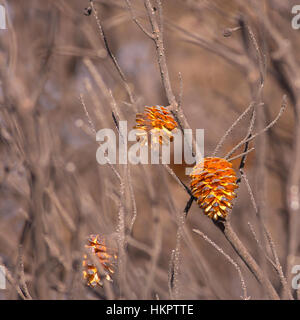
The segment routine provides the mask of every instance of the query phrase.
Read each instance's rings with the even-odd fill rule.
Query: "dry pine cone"
[[[113,263],[117,258],[117,255],[109,250],[105,244],[105,239],[97,235],[90,235],[88,239],[88,244],[84,246],[90,250],[91,250],[91,254],[95,256],[99,261],[105,273],[105,277],[107,281],[112,281],[111,274],[114,274]],[[89,261],[87,255],[85,254],[82,264],[83,268],[83,278],[87,281],[87,285],[94,287],[94,286],[98,285],[102,286],[100,272],[97,268],[93,263]]]
[[[214,157],[207,157],[200,163],[195,166],[191,174],[191,188],[193,195],[197,198],[197,202],[204,211],[204,214],[215,220],[221,218],[226,219],[229,211],[232,207],[233,200],[236,196],[235,189],[238,188],[236,173],[232,168],[232,164],[225,159]]]
[[[152,129],[154,134],[153,141],[154,143],[158,143],[163,144],[173,140],[172,131],[177,128],[177,124],[172,114],[165,107],[161,106],[152,106],[150,107],[145,107],[144,113],[140,113],[136,114],[136,121],[137,125],[133,128],[141,131],[137,133],[137,134],[142,141],[147,141],[147,135]],[[154,137],[159,135],[159,137]]]

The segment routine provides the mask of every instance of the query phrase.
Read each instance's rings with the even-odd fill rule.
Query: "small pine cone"
[[[88,244],[84,246],[89,249],[93,255],[97,258],[102,266],[105,273],[105,279],[112,282],[111,274],[113,274],[114,270],[113,266],[114,262],[117,258],[117,256],[114,252],[114,250],[109,249],[105,244],[105,239],[100,237],[99,235],[90,235],[88,239]],[[87,285],[94,287],[94,286],[98,285],[102,286],[103,284],[101,280],[100,272],[94,264],[89,261],[87,255],[85,254],[82,264],[83,268],[83,278],[87,281]]]
[[[233,200],[236,196],[235,189],[238,188],[236,173],[232,168],[232,164],[225,159],[214,157],[207,157],[200,163],[195,166],[191,174],[191,188],[193,195],[197,198],[197,202],[204,211],[204,214],[215,220],[219,220],[219,217],[226,219],[229,211],[232,207]]]
[[[165,107],[161,106],[152,106],[150,107],[145,107],[144,113],[140,113],[136,114],[136,121],[137,125],[133,128],[141,131],[137,134],[142,141],[146,141],[148,133],[153,129],[154,136],[153,142],[161,144],[166,143],[173,140],[172,131],[177,128],[178,125],[173,116]],[[156,139],[155,137],[159,135]]]

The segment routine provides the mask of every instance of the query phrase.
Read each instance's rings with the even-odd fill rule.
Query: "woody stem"
[[[262,286],[265,290],[270,299],[274,300],[278,300],[280,299],[276,291],[268,278],[266,277],[261,269],[236,234],[232,228],[229,221],[214,221],[215,225],[220,229],[233,248],[240,257]]]

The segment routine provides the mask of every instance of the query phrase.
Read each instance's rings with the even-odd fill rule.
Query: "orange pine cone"
[[[153,106],[149,107],[145,107],[144,113],[140,113],[136,114],[136,121],[137,125],[133,128],[141,131],[137,135],[144,140],[147,138],[147,134],[153,129],[154,136],[159,135],[158,139],[153,139],[154,143],[158,143],[162,144],[167,142],[172,141],[173,137],[172,136],[172,131],[177,128],[177,124],[174,118],[170,112],[165,107],[161,106]]]
[[[191,188],[193,195],[197,198],[197,202],[204,211],[204,214],[215,220],[221,218],[226,219],[229,211],[232,207],[233,200],[236,196],[235,189],[239,188],[236,182],[237,178],[235,171],[232,168],[232,164],[225,159],[214,157],[207,157],[200,163],[195,166],[191,174]]]
[[[84,246],[90,249],[92,254],[98,259],[102,266],[105,273],[105,277],[107,281],[112,281],[111,274],[115,273],[114,272],[113,265],[113,260],[117,259],[117,255],[114,253],[109,251],[105,244],[105,239],[100,237],[99,235],[91,235],[88,239],[88,244]],[[102,285],[100,273],[96,266],[92,263],[88,261],[87,255],[85,254],[82,264],[83,268],[83,278],[87,281],[87,285],[91,286]]]

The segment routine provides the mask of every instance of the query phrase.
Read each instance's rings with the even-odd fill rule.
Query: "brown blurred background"
[[[220,252],[198,235],[192,232],[193,228],[201,230],[238,264],[244,277],[248,295],[253,299],[267,299],[266,293],[221,233],[194,203],[185,224],[185,230],[178,248],[178,218],[190,198],[161,165],[125,167],[118,164],[115,168],[121,176],[122,184],[110,166],[96,164],[97,145],[86,112],[94,124],[96,131],[107,127],[115,130],[109,96],[111,90],[120,118],[128,121],[129,127],[134,125],[136,110],[142,112],[145,105],[168,105],[160,75],[154,43],[132,21],[125,0],[102,0],[94,1],[110,47],[127,79],[135,99],[134,105],[130,100],[123,83],[104,46],[93,13],[89,16],[84,15],[84,9],[90,5],[88,0],[9,0],[0,1],[7,9],[7,30],[0,30],[0,104],[0,259],[9,274],[6,290],[0,290],[0,299],[32,298],[37,299],[171,299],[240,299],[243,294],[237,270]],[[192,129],[205,128],[205,156],[210,156],[221,137],[253,100],[261,99],[265,105],[257,108],[254,132],[261,130],[277,116],[285,93],[288,99],[287,108],[275,126],[259,137],[250,145],[256,149],[247,157],[245,169],[259,211],[272,235],[288,284],[296,299],[298,294],[291,287],[291,267],[299,262],[299,210],[298,189],[300,173],[300,130],[299,126],[300,98],[300,45],[299,30],[293,30],[291,9],[298,1],[180,0],[163,0],[165,50],[172,87],[178,100],[180,93],[180,72],[183,86],[182,109]],[[272,256],[246,187],[242,181],[231,217],[233,228],[283,298],[287,298],[277,274],[265,255]],[[87,287],[81,277],[81,263],[86,237],[91,234],[105,235],[116,248],[122,248],[113,283],[94,288]],[[218,155],[223,157],[246,135],[250,119],[249,113],[229,135]],[[143,1],[132,1],[133,8],[141,23],[150,31],[150,27]],[[184,165],[171,165],[177,176],[188,184]],[[261,54],[260,60],[245,25],[251,28]],[[179,269],[173,289],[170,278],[173,264]],[[243,25],[229,37],[223,37],[224,30]],[[264,85],[260,98],[258,92],[262,68],[264,72]],[[131,233],[130,228],[135,209],[132,193],[135,197],[137,216]],[[258,246],[248,222],[254,229],[262,247]],[[84,98],[87,113],[79,101],[80,93]],[[239,165],[239,159],[233,162],[236,170]],[[172,259],[174,248],[178,254]]]

